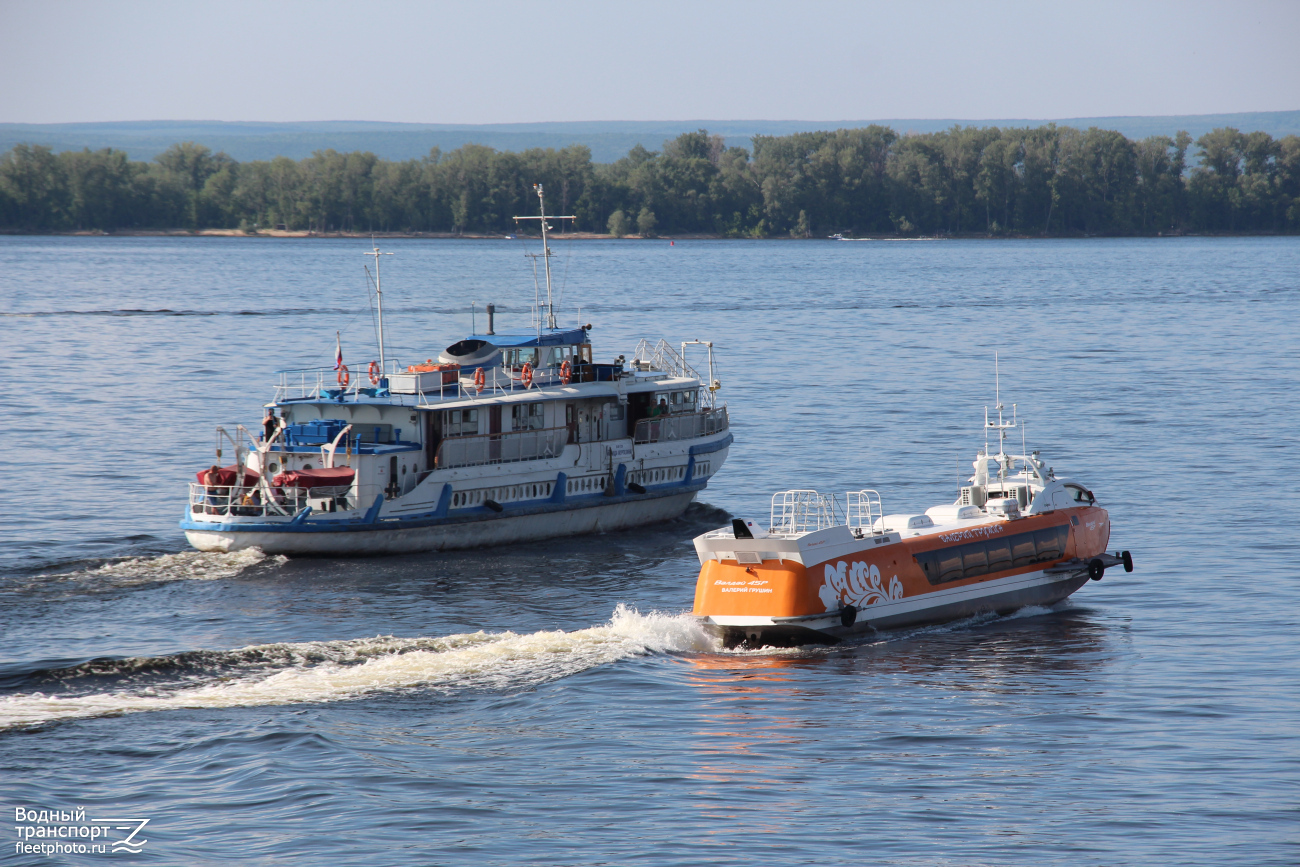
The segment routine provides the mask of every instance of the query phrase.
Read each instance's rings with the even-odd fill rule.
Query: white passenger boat
[[[1007,455],[1003,444],[1015,421],[1005,423],[1000,402],[996,423],[985,414],[985,446],[974,461],[974,472],[955,502],[916,512],[885,514],[879,494],[871,489],[848,492],[843,500],[811,490],[784,491],[773,496],[768,528],[737,518],[730,527],[700,535],[694,541],[701,564],[693,612],[729,646],[786,646],[810,643],[834,643],[869,631],[949,620],[986,612],[1008,612],[1028,605],[1054,605],[1117,564],[1132,572],[1132,558],[1127,550],[1109,555],[1110,519],[1089,488],[1074,479],[1058,478],[1037,453]],[[995,455],[988,448],[988,432],[996,433],[1000,445]]]
[[[347,367],[282,372],[270,407],[283,419],[255,434],[244,427],[217,430],[218,465],[227,449],[234,463],[197,473],[181,525],[191,545],[203,551],[227,551],[257,546],[266,553],[296,555],[358,555],[467,548],[626,528],[676,518],[722,466],[732,442],[726,406],[718,403],[712,343],[695,340],[675,346],[642,340],[631,356],[600,364],[594,359],[588,325],[566,329],[557,326],[552,301],[547,219],[540,187],[541,217],[541,224],[547,295],[530,331],[497,334],[490,305],[487,332],[463,338],[426,363],[405,366],[386,360],[381,341],[378,359],[355,377]],[[691,344],[707,350],[707,381],[686,360]]]

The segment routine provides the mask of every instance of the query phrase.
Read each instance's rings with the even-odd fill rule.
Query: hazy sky
[[[703,119],[1039,118],[1300,110],[1300,0],[1277,2],[971,2],[706,2],[421,2],[89,2],[0,0],[0,122],[54,122],[162,119],[293,121],[339,119],[442,123]]]

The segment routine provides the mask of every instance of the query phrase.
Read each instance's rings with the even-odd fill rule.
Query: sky
[[[470,124],[554,121],[711,119],[1042,118],[1300,110],[1300,0],[1129,2],[853,2],[769,0],[675,2],[368,2],[321,0],[151,2],[64,0],[0,0],[0,123],[44,123],[172,119],[247,121],[359,120]]]

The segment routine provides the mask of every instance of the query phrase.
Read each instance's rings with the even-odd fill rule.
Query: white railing
[[[878,536],[883,530],[883,509],[878,492],[872,489],[864,489],[859,491],[851,491],[846,493],[846,522],[850,529],[869,531]],[[881,521],[881,526],[877,528],[876,521]]]
[[[311,488],[290,487],[270,488],[269,498],[266,488],[259,483],[249,486],[219,486],[189,483],[190,510],[192,515],[255,517],[272,516],[292,516],[308,504],[309,500],[335,500],[339,508],[351,509],[355,504],[342,499],[352,492],[352,485],[322,486]]]
[[[655,417],[638,420],[634,433],[634,442],[640,444],[689,439],[706,436],[727,430],[730,425],[726,405],[719,408],[696,413]]]
[[[770,528],[769,532],[775,535],[797,535],[841,525],[839,503],[834,495],[825,495],[813,490],[791,490],[775,493],[772,498]]]
[[[560,456],[568,441],[569,430],[566,426],[536,430],[445,438],[439,445],[434,466],[439,469],[552,458]]]
[[[672,346],[662,339],[652,345],[647,339],[641,339],[633,354],[633,369],[647,369],[664,371],[678,377],[690,377],[699,379],[699,374],[687,363],[682,355]]]
[[[279,380],[276,386],[275,398],[277,402],[283,400],[320,397],[325,390],[342,392],[355,396],[364,388],[374,388],[378,385],[369,381],[368,363],[355,368],[349,363],[349,379],[346,389],[338,380],[338,372],[331,367],[278,370]],[[381,376],[406,372],[405,367],[398,361],[391,359],[389,371]]]

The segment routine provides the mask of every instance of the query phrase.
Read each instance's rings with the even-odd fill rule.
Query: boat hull
[[[202,551],[225,552],[257,548],[270,555],[309,556],[367,556],[465,549],[627,529],[674,519],[682,514],[696,494],[695,489],[607,503],[597,502],[560,510],[515,514],[510,512],[469,520],[459,520],[409,525],[414,522],[380,522],[376,524],[322,529],[303,527],[228,529],[186,528],[185,533],[190,545]]]
[[[1090,580],[1085,567],[1075,572],[1052,574],[1041,571],[992,580],[978,585],[927,594],[923,597],[873,605],[856,612],[851,625],[845,625],[840,611],[807,618],[771,618],[769,622],[727,623],[730,618],[703,618],[706,629],[721,638],[726,646],[769,646],[784,647],[808,644],[834,644],[876,631],[947,622],[981,614],[1005,614],[1030,606],[1048,606],[1062,602]]]
[[[695,541],[703,561],[693,611],[727,643],[755,646],[837,642],[866,632],[947,621],[985,613],[1004,613],[1029,605],[1048,606],[1067,598],[1089,580],[1091,569],[1099,579],[1107,566],[1132,563],[1105,552],[1111,530],[1106,510],[1086,505],[1011,520],[984,515],[904,536],[897,532],[854,534],[845,524],[827,527],[795,537],[765,536],[735,538],[732,532],[705,534]]]

